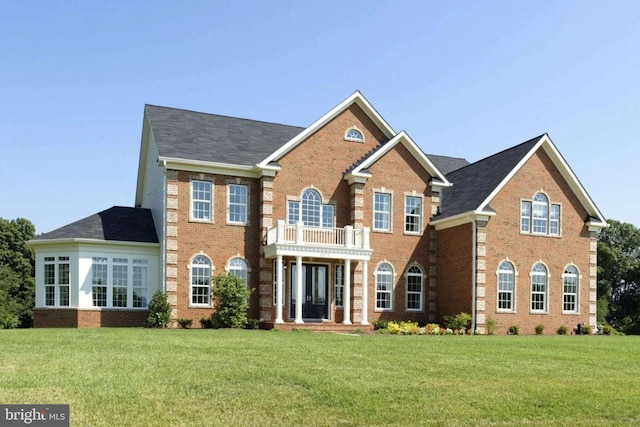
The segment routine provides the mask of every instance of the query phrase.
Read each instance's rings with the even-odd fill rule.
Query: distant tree
[[[625,333],[640,334],[640,230],[631,224],[609,219],[609,227],[600,232],[598,244],[598,308],[608,312],[606,319],[611,325]]]
[[[33,323],[33,309],[35,298],[35,258],[32,250],[26,245],[27,241],[35,237],[35,227],[29,220],[21,218],[14,220],[8,220],[0,218],[0,267],[0,288],[2,293],[0,299],[0,309],[3,313],[16,312],[18,319],[18,327],[31,327]]]

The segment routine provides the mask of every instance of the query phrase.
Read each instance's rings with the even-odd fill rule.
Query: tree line
[[[609,227],[601,231],[598,238],[598,281],[597,286],[598,304],[597,309],[599,325],[610,325],[620,332],[628,334],[640,334],[640,229],[631,224],[609,219]],[[33,310],[35,298],[35,259],[33,251],[25,243],[35,237],[35,227],[29,220],[22,218],[11,220],[0,218],[0,328],[32,327],[33,323]]]

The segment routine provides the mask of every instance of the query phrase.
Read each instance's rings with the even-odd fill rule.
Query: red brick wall
[[[108,310],[87,310],[65,309],[34,309],[34,327],[39,328],[68,327],[78,327],[82,328],[101,327],[138,327],[143,326],[149,312],[144,311]]]
[[[539,324],[546,325],[545,333],[552,335],[561,324],[573,327],[579,323],[589,324],[589,291],[590,235],[584,224],[586,212],[546,153],[541,150],[536,153],[489,204],[498,213],[487,224],[486,289],[486,316],[497,321],[499,333],[505,333],[509,326],[518,324],[522,333],[533,334],[535,326]],[[549,198],[551,203],[561,203],[561,238],[520,234],[520,198],[531,200],[537,191],[543,191]],[[496,311],[497,299],[497,267],[507,257],[517,268],[516,289],[516,313],[503,314]],[[548,314],[530,314],[530,279],[529,274],[534,263],[541,261],[547,266],[550,277],[548,281]],[[576,264],[580,275],[579,314],[562,314],[562,276],[565,266],[570,263]]]
[[[437,321],[442,324],[444,316],[457,314],[463,312],[471,314],[472,310],[472,232],[472,224],[469,223],[439,231],[437,237],[437,279],[436,303]]]
[[[210,316],[213,309],[190,307],[190,274],[189,265],[194,256],[201,253],[209,257],[212,263],[213,275],[224,274],[229,259],[238,256],[245,259],[248,263],[250,288],[255,289],[250,299],[249,318],[258,318],[259,258],[259,249],[261,242],[260,231],[260,184],[258,180],[242,178],[240,183],[249,185],[249,203],[248,224],[244,226],[227,224],[227,184],[236,183],[235,178],[219,175],[203,174],[180,171],[177,179],[178,191],[178,224],[168,224],[178,226],[177,245],[177,265],[171,266],[177,268],[177,318],[193,318],[193,327],[200,327],[199,318]],[[210,180],[213,184],[213,222],[208,223],[190,221],[190,183],[192,179]]]

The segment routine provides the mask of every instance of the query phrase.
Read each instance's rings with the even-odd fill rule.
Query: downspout
[[[471,333],[475,335],[476,327],[476,268],[477,260],[476,262],[477,254],[477,225],[475,219],[472,219],[472,284],[472,303],[471,326]]]

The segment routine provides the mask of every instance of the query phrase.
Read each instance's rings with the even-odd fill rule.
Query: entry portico
[[[275,324],[284,324],[283,312],[284,308],[284,282],[285,274],[284,257],[291,257],[296,259],[292,271],[291,308],[294,313],[294,324],[304,324],[302,299],[307,293],[302,284],[306,281],[304,259],[315,259],[338,260],[344,262],[343,275],[342,279],[344,288],[343,324],[351,325],[351,262],[362,262],[362,316],[359,324],[368,325],[367,310],[367,294],[368,282],[367,273],[369,260],[373,251],[370,247],[369,236],[370,231],[368,227],[356,228],[349,226],[342,228],[322,228],[307,226],[301,220],[295,224],[288,224],[283,220],[278,220],[276,227],[268,230],[264,252],[266,259],[276,259],[276,315]],[[323,279],[326,283],[326,272]]]

